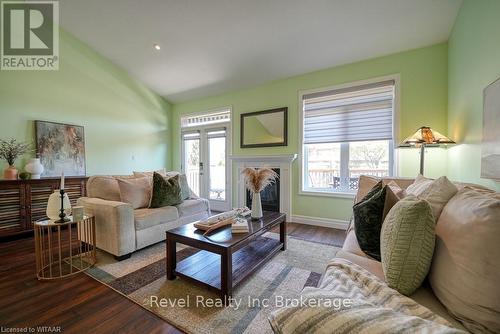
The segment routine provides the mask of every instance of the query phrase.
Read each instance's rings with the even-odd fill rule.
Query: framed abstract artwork
[[[84,127],[82,126],[43,121],[36,120],[35,123],[35,128],[36,146],[37,152],[40,156],[41,163],[44,167],[44,171],[41,177],[50,177],[61,176],[62,171],[67,176],[86,176],[85,147]]]
[[[481,168],[481,177],[500,180],[500,96],[500,78],[499,78],[484,89],[483,98],[483,134],[482,145]]]

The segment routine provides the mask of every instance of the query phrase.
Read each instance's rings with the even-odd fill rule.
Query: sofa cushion
[[[179,175],[171,177],[164,177],[157,173],[153,173],[153,192],[151,202],[151,207],[156,208],[166,206],[174,206],[182,203],[182,199],[181,190],[179,179]]]
[[[388,177],[380,178],[373,176],[365,175],[361,175],[359,181],[358,186],[358,190],[355,199],[355,203],[359,202],[379,181],[382,181],[382,185],[386,185],[392,182],[396,183],[400,188],[404,190],[414,182],[414,179],[408,178],[404,178]]]
[[[413,195],[409,195],[394,205],[394,206],[389,212],[383,224],[380,239],[382,264],[387,283],[390,287],[407,296],[411,294],[421,285],[428,273],[431,263],[434,250],[435,239],[434,228],[435,224],[430,205],[427,201],[419,199]]]
[[[347,260],[360,266],[376,276],[382,280],[385,280],[385,278],[381,262],[371,259],[365,256],[362,256],[351,253],[344,250],[341,250],[336,253],[335,258],[342,258]]]
[[[88,180],[86,185],[87,191],[87,196],[93,198],[100,198],[105,200],[121,202],[120,190],[118,185],[117,178],[126,179],[130,179],[135,177],[132,175],[98,175],[96,176],[91,176]]]
[[[118,185],[119,185],[121,201],[126,203],[130,203],[134,209],[150,207],[149,206],[151,198],[152,187],[150,179],[147,177],[139,177],[141,178],[125,179],[117,178]]]
[[[120,192],[118,184],[116,180],[113,176],[91,176],[87,182],[87,193],[88,197],[95,198],[100,198],[105,200],[121,202]]]
[[[188,183],[186,174],[178,172],[179,171],[170,171],[166,173],[166,176],[171,177],[178,175],[179,175],[179,180],[181,188],[181,195],[183,200],[187,199],[192,197],[192,192],[190,188]]]
[[[464,326],[448,312],[444,306],[437,298],[434,294],[431,288],[425,283],[408,298],[410,298],[421,305],[427,308],[431,311],[440,316],[449,322],[452,326],[461,330],[466,330]]]
[[[353,228],[351,230],[347,232],[345,240],[343,245],[342,248],[343,251],[352,253],[361,256],[367,257],[367,256],[361,249],[358,242]]]
[[[458,188],[445,177],[447,176],[442,176],[435,180],[429,179],[421,175],[418,175],[414,183],[406,189],[406,195],[414,195],[429,202],[431,206],[435,221],[438,220],[442,210],[446,204],[457,192]]]
[[[180,205],[179,203],[176,207],[179,212],[179,216],[182,217],[194,215],[203,212],[207,212],[209,209],[209,204],[208,200],[200,198],[198,199],[190,199],[184,200]]]
[[[380,261],[380,233],[382,225],[382,218],[386,192],[386,188],[382,186],[382,182],[379,182],[361,201],[353,206],[354,223],[356,236],[359,244],[364,253]]]
[[[164,168],[159,170],[153,171],[144,171],[142,172],[134,171],[133,174],[135,177],[148,177],[152,178],[154,173],[157,173],[163,176],[167,176],[167,173],[165,169]]]
[[[474,332],[500,332],[500,291],[499,287],[500,277],[500,193],[463,187],[445,206],[436,226],[437,242],[434,257],[429,276],[431,286],[435,294],[451,313],[457,317],[468,329]]]
[[[395,181],[390,181],[386,186],[386,195],[384,204],[384,208],[382,218],[382,220],[384,220],[390,210],[399,200],[403,199],[406,195],[406,191],[399,186]]]
[[[380,179],[376,177],[367,175],[361,175],[359,179],[357,193],[355,199],[355,204],[360,202],[380,181]]]
[[[135,226],[136,230],[140,230],[144,229],[161,224],[173,221],[179,218],[177,207],[169,206],[158,208],[147,208],[134,210],[134,216]]]
[[[181,173],[180,175],[179,173],[179,178],[181,189],[181,196],[183,200],[190,198],[191,191],[187,180],[187,176],[186,175]]]

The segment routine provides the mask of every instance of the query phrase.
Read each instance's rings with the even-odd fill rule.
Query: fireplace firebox
[[[280,212],[280,181],[279,176],[274,183],[266,187],[261,193],[261,197],[262,209],[265,211]],[[250,191],[246,189],[246,205],[251,209],[252,201],[252,195]],[[273,168],[273,172],[274,170],[280,176],[280,168]]]

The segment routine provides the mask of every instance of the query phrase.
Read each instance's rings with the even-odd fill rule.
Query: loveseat
[[[381,262],[371,258],[362,251],[358,243],[353,225],[352,223],[349,227],[343,247],[336,255],[336,257],[345,259],[362,267],[383,280],[385,279],[382,264]],[[457,328],[464,329],[460,322],[453,318],[446,310],[434,294],[426,281],[423,286],[418,289],[410,298],[446,319]],[[392,178],[385,178],[383,181],[387,183],[392,180],[396,182],[401,188],[406,189],[409,185],[413,183],[414,179]],[[362,194],[358,193],[356,197],[359,198],[363,196]]]
[[[455,328],[476,333],[494,333],[500,331],[500,289],[498,285],[500,278],[500,194],[478,185],[459,183],[454,183],[458,191],[446,204],[436,224],[436,246],[428,277],[419,289],[409,297],[446,320]],[[348,229],[345,242],[341,250],[337,252],[336,259],[346,260],[363,268],[381,280],[385,281],[383,265],[363,252],[358,242],[354,228],[355,224],[351,223]],[[316,293],[321,294],[321,289],[326,293],[336,288],[339,283],[328,276],[334,271],[327,270]],[[378,180],[370,177],[362,177],[356,198],[362,198]],[[384,178],[383,185],[393,180],[400,187],[405,189],[415,181],[413,179],[393,178]]]
[[[112,254],[119,260],[127,258],[135,251],[156,243],[165,239],[165,231],[189,223],[206,218],[210,216],[209,200],[197,197],[191,190],[190,196],[179,205],[156,208],[146,208],[134,209],[132,205],[121,201],[120,189],[116,178],[134,178],[134,176],[91,176],[87,183],[87,197],[78,198],[77,204],[84,207],[85,212],[95,215],[96,223],[96,243],[98,248]]]

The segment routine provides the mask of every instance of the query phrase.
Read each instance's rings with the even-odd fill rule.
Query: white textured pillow
[[[121,201],[126,203],[130,203],[134,209],[143,208],[149,207],[150,202],[152,193],[152,185],[150,179],[147,177],[142,177],[138,178],[126,179],[117,178],[118,185],[120,190]]]
[[[415,193],[420,193],[430,186],[430,184],[435,180],[428,178],[424,177],[423,175],[419,174],[411,185],[408,186],[406,190],[407,192],[415,195]]]
[[[442,176],[435,180],[429,179],[419,174],[414,183],[406,189],[406,195],[414,195],[421,199],[428,201],[431,206],[435,221],[437,221],[444,207],[451,198],[456,194],[458,190],[456,186],[448,180],[446,176]]]
[[[154,171],[146,171],[142,172],[134,171],[133,174],[136,178],[144,177],[148,177],[152,178],[154,173],[156,172],[157,173],[164,177],[167,176],[167,172],[166,172],[165,168],[162,169]]]

